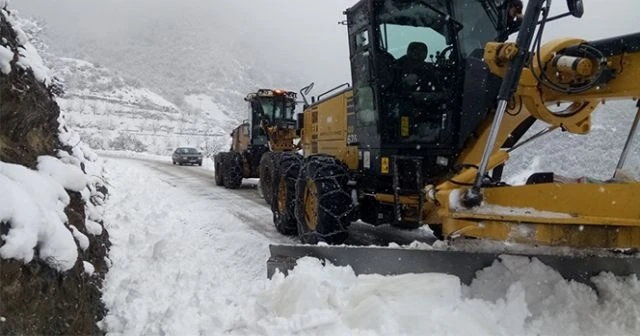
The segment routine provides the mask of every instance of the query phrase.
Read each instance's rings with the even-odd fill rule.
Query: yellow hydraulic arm
[[[591,114],[600,103],[608,99],[638,99],[640,95],[640,33],[591,42],[578,39],[560,39],[541,45],[538,37],[533,41],[533,28],[527,32],[521,32],[516,43],[490,43],[486,46],[484,58],[491,71],[504,79],[495,116],[480,127],[478,139],[470,141],[458,162],[479,168],[468,168],[446,182],[427,190],[432,206],[426,206],[423,216],[443,225],[443,235],[450,237],[463,236],[538,245],[557,245],[584,248],[607,248],[640,247],[640,182],[619,181],[591,184],[567,183],[548,183],[519,186],[498,186],[484,188],[482,182],[486,172],[506,162],[509,158],[508,151],[501,148],[518,126],[532,116],[549,124],[549,131],[558,128],[577,134],[589,133],[591,125]],[[638,127],[639,109],[618,167],[627,155],[630,143]],[[524,18],[523,27],[536,26],[537,14]],[[567,106],[560,111],[549,109],[550,105],[563,103]],[[535,7],[538,1],[529,1],[529,7]],[[460,188],[461,184],[472,184],[471,188]],[[532,41],[535,53],[528,53]]]

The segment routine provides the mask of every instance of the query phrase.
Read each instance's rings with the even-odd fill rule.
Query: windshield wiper
[[[454,23],[457,27],[457,31],[463,29],[464,25],[460,22],[455,19],[450,15],[446,13],[443,12],[436,7],[430,4],[427,1],[423,0],[419,2],[421,3],[441,16],[446,20],[444,21],[450,21]]]
[[[478,0],[481,4],[488,15],[494,26],[498,28],[499,15],[499,11],[496,5],[496,4],[491,1],[482,1]]]

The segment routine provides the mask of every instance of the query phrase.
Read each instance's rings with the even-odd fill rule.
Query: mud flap
[[[498,261],[504,253],[471,252],[463,251],[407,249],[387,247],[353,246],[302,245],[270,245],[270,258],[267,263],[267,274],[270,279],[277,270],[286,275],[296,264],[296,260],[303,257],[313,257],[324,260],[338,266],[350,266],[356,274],[370,274],[393,275],[409,273],[445,273],[459,277],[461,282],[468,285],[476,277],[476,272],[492,265],[493,261]],[[619,276],[625,276],[640,273],[640,258],[627,255],[595,256],[577,256],[510,254],[536,258],[562,275],[565,279],[577,281],[592,286],[591,278],[603,272],[609,272]]]

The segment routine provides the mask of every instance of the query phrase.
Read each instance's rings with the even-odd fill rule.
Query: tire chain
[[[326,164],[327,166],[315,170],[315,177],[310,178],[317,183],[324,181],[332,181],[338,188],[325,194],[318,198],[318,207],[335,220],[340,227],[339,230],[326,234],[316,232],[299,232],[303,242],[331,241],[328,237],[341,236],[349,230],[342,223],[344,218],[350,218],[355,210],[355,208],[352,203],[351,195],[343,189],[349,179],[348,168],[341,161],[329,156],[311,156],[308,161],[304,163],[304,170],[306,175],[308,165],[313,164]],[[344,195],[345,199],[349,200],[351,206],[342,214],[335,214],[335,209],[329,209],[321,203],[327,198],[336,195]],[[326,176],[317,177],[320,173],[332,169],[338,167],[344,172],[342,173],[332,173]],[[301,174],[296,181],[296,186],[303,186],[306,182],[306,177]],[[303,218],[298,218],[300,214],[296,210],[296,218],[300,223],[304,223]]]

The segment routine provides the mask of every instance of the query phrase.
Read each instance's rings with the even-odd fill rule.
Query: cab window
[[[386,0],[377,18],[377,30],[379,45],[376,52],[378,53],[376,68],[385,112],[386,122],[381,122],[381,132],[385,142],[392,143],[441,143],[441,137],[449,122],[447,102],[448,102],[449,88],[454,82],[457,52],[451,25],[446,15],[448,8],[443,2],[434,0],[414,1]]]

